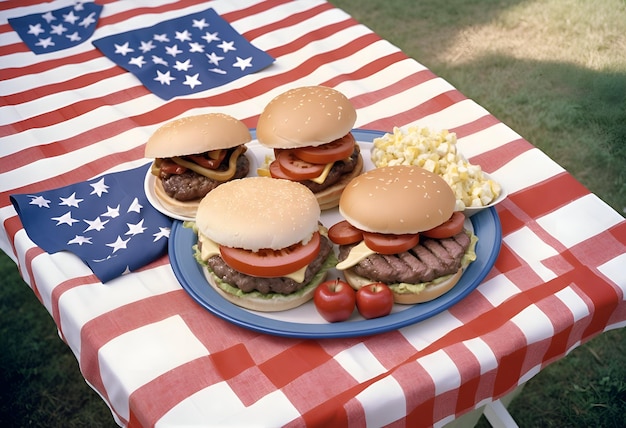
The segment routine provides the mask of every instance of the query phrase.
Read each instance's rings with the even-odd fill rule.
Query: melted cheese
[[[366,246],[364,241],[361,241],[360,243],[353,247],[350,251],[348,255],[344,260],[339,262],[335,267],[339,270],[344,270],[354,266],[367,257],[377,253]]]
[[[215,169],[209,169],[195,163],[176,156],[171,158],[176,163],[206,177],[219,181],[226,181],[231,179],[236,173],[237,165],[236,167],[238,156],[246,151],[246,147],[242,145],[236,148],[231,155],[228,162],[228,169],[223,171]]]
[[[219,245],[204,235],[200,233],[198,239],[201,243],[201,252],[200,256],[203,261],[207,261],[211,257],[215,255],[219,255],[220,253],[219,249]]]
[[[296,282],[301,283],[304,281],[306,270],[308,266],[309,265],[305,265],[305,266],[297,271],[296,271],[284,276],[285,277],[293,280]]]
[[[322,184],[326,179],[334,163],[332,162],[327,164],[326,164],[324,169],[321,174],[317,177],[310,180],[318,184]]]
[[[207,261],[212,256],[220,254],[219,245],[204,235],[200,233],[198,239],[201,243],[201,251],[200,256],[203,261]],[[308,265],[306,265],[298,270],[287,275],[284,275],[285,278],[289,278],[301,284],[304,280],[306,271]]]

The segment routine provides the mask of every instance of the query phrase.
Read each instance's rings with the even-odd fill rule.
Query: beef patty
[[[461,268],[462,259],[471,242],[470,237],[464,231],[452,237],[443,239],[425,238],[415,247],[405,252],[391,255],[374,254],[367,257],[352,268],[353,272],[374,282],[382,282],[387,284],[402,283],[416,284],[431,281],[442,276],[455,273]],[[354,245],[341,245],[339,249],[339,261],[344,260]]]
[[[321,235],[321,245],[319,253],[315,259],[307,267],[304,280],[301,284],[292,279],[283,277],[269,278],[250,276],[237,271],[228,266],[219,255],[215,255],[209,258],[207,262],[208,267],[219,277],[229,284],[237,287],[245,292],[257,291],[263,294],[274,293],[291,294],[307,285],[319,270],[329,255],[332,249],[332,245],[327,237]]]
[[[162,172],[160,177],[162,181],[163,187],[168,196],[180,201],[187,201],[199,199],[224,182],[215,180],[197,173],[188,168],[183,174],[163,174]],[[233,179],[246,177],[249,173],[250,163],[245,154],[240,154],[236,163],[236,171]],[[227,156],[217,170],[227,170],[229,156]]]
[[[348,158],[334,163],[326,179],[323,183],[319,184],[310,180],[304,180],[299,182],[309,188],[313,193],[319,192],[333,185],[342,179],[343,176],[352,172],[356,166],[360,152],[360,148],[358,144],[356,144],[352,155]]]

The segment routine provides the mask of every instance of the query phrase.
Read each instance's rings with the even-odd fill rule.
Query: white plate
[[[151,172],[151,168],[149,168],[145,177],[144,184],[144,190],[147,198],[151,205],[156,209],[162,213],[172,218],[183,221],[190,220],[195,220],[195,218],[191,218],[174,213],[170,211],[161,204],[157,197],[154,189],[156,178]]]
[[[500,183],[499,183],[501,187],[501,191],[498,197],[489,204],[481,207],[466,207],[464,211],[463,211],[466,217],[470,217],[484,210],[489,208],[494,207],[501,202],[507,197],[507,193]],[[497,181],[491,177],[488,173],[483,172],[483,174],[487,179],[491,179]]]
[[[162,205],[158,199],[154,190],[156,178],[151,172],[150,167],[146,174],[144,182],[144,190],[148,200],[153,207],[162,213],[172,218],[183,221],[194,221],[196,216],[185,216],[172,212]],[[249,150],[245,153],[250,162],[250,171],[249,175],[256,175],[256,171],[258,167],[257,156],[251,155]],[[255,141],[256,145],[259,146],[258,142]]]

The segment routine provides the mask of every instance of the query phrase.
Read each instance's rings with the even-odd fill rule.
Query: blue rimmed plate
[[[288,311],[268,313],[251,311],[235,305],[222,298],[207,282],[201,267],[194,259],[192,246],[196,243],[197,237],[190,228],[185,228],[180,221],[174,221],[169,240],[169,251],[170,261],[174,272],[181,285],[196,302],[215,315],[236,325],[256,331],[273,335],[298,338],[335,338],[373,335],[393,330],[419,322],[435,315],[449,308],[460,301],[479,285],[494,265],[500,249],[502,236],[500,222],[496,210],[492,207],[473,215],[467,222],[479,239],[476,248],[477,259],[469,265],[454,288],[447,293],[432,301],[414,305],[395,305],[391,314],[385,317],[367,320],[360,317],[356,311],[348,321],[336,323],[327,323],[316,311],[312,301]],[[354,130],[353,133],[365,153],[369,148],[374,138],[384,135],[381,131]],[[337,209],[323,211],[321,221],[327,228],[342,219]],[[248,147],[257,158],[258,165],[262,164],[266,153],[254,140]],[[342,275],[336,271],[330,271],[328,279]],[[369,160],[365,159],[365,169],[373,168]]]

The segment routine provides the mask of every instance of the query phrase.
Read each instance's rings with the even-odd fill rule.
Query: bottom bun
[[[315,193],[317,199],[321,210],[325,210],[333,208],[339,205],[339,200],[344,189],[352,179],[361,174],[363,167],[363,159],[361,155],[359,155],[355,167],[351,173],[345,175],[335,184],[319,192]]]
[[[180,216],[191,218],[195,218],[198,207],[201,199],[186,201],[179,201],[169,196],[165,191],[161,179],[157,178],[156,177],[154,189],[156,198],[165,209],[173,214]]]
[[[276,293],[263,297],[258,293],[245,293],[241,296],[232,294],[222,289],[219,285],[219,278],[213,273],[203,266],[202,270],[207,280],[214,290],[224,298],[235,305],[251,310],[265,312],[273,312],[289,310],[300,306],[313,299],[314,293],[319,283],[325,279],[326,275],[325,273],[320,281],[313,281],[305,287],[303,291],[297,292],[291,295],[285,295]]]
[[[446,279],[436,284],[430,284],[424,289],[418,293],[400,293],[393,291],[394,298],[394,302],[400,304],[412,304],[428,302],[437,298],[451,290],[457,283],[461,277],[464,270],[462,267],[457,272]],[[346,280],[353,288],[357,290],[362,287],[375,281],[369,279],[358,275],[351,270],[353,269],[348,269],[342,272]]]

